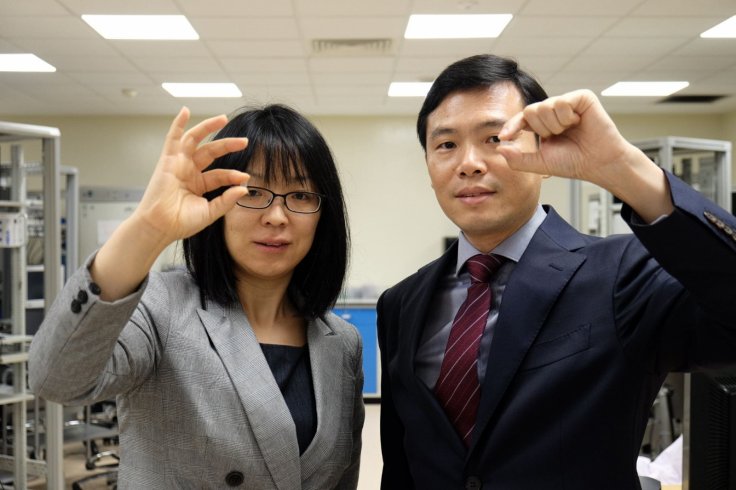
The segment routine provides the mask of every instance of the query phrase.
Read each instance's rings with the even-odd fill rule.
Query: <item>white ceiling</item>
[[[620,80],[688,80],[691,85],[677,95],[727,95],[713,104],[657,104],[658,98],[602,98],[610,112],[686,112],[719,113],[736,111],[736,39],[700,39],[699,34],[736,13],[736,0],[226,0],[0,0],[0,53],[34,53],[57,68],[56,73],[0,73],[0,114],[174,114],[183,103],[199,114],[225,113],[243,104],[282,101],[312,115],[344,114],[355,115],[416,114],[422,99],[388,98],[387,93],[390,81],[430,81],[448,64],[463,57],[485,52],[515,57],[525,69],[537,76],[551,95],[583,87],[599,91]],[[201,37],[198,41],[105,41],[79,17],[83,14],[185,14]],[[402,38],[410,13],[511,13],[515,16],[499,38],[474,40],[407,40]],[[161,82],[235,82],[244,94],[243,99],[175,99],[161,88]],[[316,53],[312,48],[314,39],[384,39],[390,39],[390,47],[383,52],[369,53]],[[124,95],[125,89],[136,91],[135,98]]]

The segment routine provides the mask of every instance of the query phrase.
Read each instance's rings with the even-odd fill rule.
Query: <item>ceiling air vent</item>
[[[686,104],[703,103],[711,103],[726,97],[725,95],[673,95],[659,101],[657,103],[682,103]]]
[[[321,56],[378,56],[390,54],[392,49],[392,40],[389,38],[377,38],[375,39],[316,39],[312,40],[312,50],[313,54]]]

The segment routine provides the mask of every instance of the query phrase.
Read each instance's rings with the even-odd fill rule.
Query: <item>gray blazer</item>
[[[112,303],[102,301],[85,265],[74,273],[53,304],[30,347],[29,374],[31,389],[39,396],[57,402],[77,405],[117,397],[120,443],[119,489],[200,489],[236,487],[252,489],[353,489],[357,487],[364,409],[362,397],[362,341],[354,327],[333,314],[309,322],[307,334],[318,421],[317,429],[309,448],[300,456],[293,420],[242,308],[224,308],[212,302],[201,308],[199,289],[185,271],[151,273],[136,293]]]

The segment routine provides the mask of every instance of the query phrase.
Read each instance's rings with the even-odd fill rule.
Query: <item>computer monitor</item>
[[[690,376],[689,418],[686,416],[684,435],[683,470],[683,490],[736,490],[736,369],[693,373]]]

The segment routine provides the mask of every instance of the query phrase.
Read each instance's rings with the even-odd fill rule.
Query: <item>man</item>
[[[434,83],[419,114],[417,126],[431,183],[443,212],[462,230],[458,240],[444,255],[385,292],[378,302],[378,330],[382,367],[381,439],[384,462],[382,489],[395,489],[639,489],[635,464],[651,405],[667,373],[736,363],[736,219],[672,175],[664,172],[623,138],[593,93],[585,89],[549,99],[536,81],[507,59],[483,54],[462,60],[447,67]],[[580,234],[549,207],[538,205],[541,183],[546,174],[586,180],[607,189],[626,203],[622,214],[634,233],[601,239]],[[469,272],[493,269],[490,280]]]

